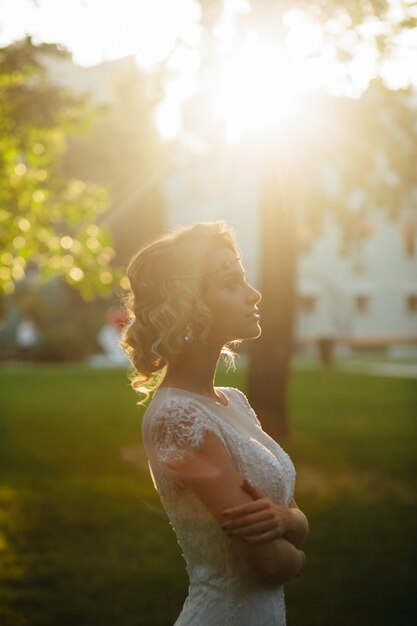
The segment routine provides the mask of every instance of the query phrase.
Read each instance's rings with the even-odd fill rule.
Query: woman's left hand
[[[287,506],[275,503],[258,489],[246,480],[244,480],[241,487],[253,498],[253,502],[227,509],[222,513],[226,521],[221,524],[221,528],[231,537],[235,537],[249,542],[260,543],[283,537],[290,528],[292,523],[292,514],[291,509]]]

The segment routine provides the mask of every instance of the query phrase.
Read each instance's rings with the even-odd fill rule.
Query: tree
[[[260,194],[260,205],[263,259],[261,285],[264,296],[262,304],[262,337],[253,344],[249,377],[249,396],[266,430],[276,439],[289,433],[286,394],[290,360],[292,352],[293,322],[296,303],[295,283],[298,248],[296,213],[301,213],[313,236],[319,232],[326,212],[332,214],[341,228],[341,249],[347,252],[350,246],[364,238],[367,231],[364,220],[372,207],[385,208],[388,215],[393,213],[392,207],[404,207],[410,192],[410,185],[416,183],[416,173],[414,168],[416,144],[406,136],[415,126],[404,127],[404,119],[409,123],[413,114],[406,92],[392,93],[379,81],[374,81],[360,99],[355,101],[323,93],[310,99],[311,110],[324,106],[328,114],[325,125],[318,127],[313,113],[308,124],[278,133],[272,128],[258,151],[264,152],[264,166]],[[395,53],[404,29],[417,27],[416,2],[405,3],[399,18],[392,14],[390,3],[385,0],[369,0],[362,3],[329,1],[308,3],[295,1],[253,0],[250,11],[237,17],[237,30],[241,37],[250,29],[259,33],[261,39],[283,42],[285,33],[283,15],[290,10],[307,14],[317,23],[324,24],[323,43],[332,46],[341,66],[349,72],[363,43],[377,51],[378,65]],[[200,0],[206,47],[205,56],[217,63],[214,32],[223,4],[220,0]],[[323,169],[328,164],[336,171],[339,185],[337,197],[327,196],[323,182]],[[362,203],[353,211],[348,206],[347,198],[358,189],[365,190]],[[399,184],[405,174],[408,183]],[[385,157],[385,165],[381,167],[381,155]]]
[[[249,383],[249,394],[266,429],[275,439],[288,434],[288,410],[286,404],[286,393],[292,347],[294,313],[296,305],[295,279],[298,245],[293,213],[288,207],[303,206],[305,220],[313,236],[319,232],[325,215],[331,211],[340,227],[342,252],[347,253],[352,245],[365,237],[364,220],[375,206],[393,213],[393,207],[404,207],[411,183],[416,184],[416,172],[410,173],[410,163],[415,162],[416,144],[403,133],[413,114],[405,93],[394,94],[376,80],[359,100],[340,99],[323,94],[309,104],[328,111],[325,126],[319,127],[319,136],[314,123],[301,128],[290,138],[304,148],[292,154],[293,162],[284,167],[291,151],[277,141],[274,148],[269,147],[269,160],[264,172],[261,212],[263,239],[262,288],[264,292],[263,335],[253,346]],[[387,19],[388,6],[386,2],[351,3],[325,2],[320,5],[322,20],[346,18],[347,29],[353,34],[370,15],[382,21]],[[253,3],[254,17],[261,28],[271,32],[273,3]],[[326,197],[321,171],[326,164],[336,170],[339,180],[338,194],[332,198]],[[405,21],[394,28],[391,38],[382,36],[375,41],[382,57],[389,53],[395,34],[405,25]],[[391,184],[380,168],[381,157],[386,159],[386,171],[394,173],[398,180],[407,172],[408,185]],[[366,190],[361,205],[354,211],[349,210],[347,200],[354,190]],[[356,52],[354,45],[349,49],[338,49],[339,54],[347,64]],[[299,8],[318,13],[319,5],[312,3]],[[293,7],[299,3],[284,3],[279,9]],[[402,130],[403,140],[397,138]]]
[[[60,170],[61,159],[66,149],[68,135],[86,128],[92,119],[93,110],[86,97],[75,96],[71,91],[50,84],[39,59],[40,54],[64,56],[69,54],[58,46],[45,44],[36,47],[28,38],[0,50],[0,237],[1,256],[0,289],[5,295],[14,293],[16,281],[23,280],[29,267],[38,267],[41,282],[53,276],[62,276],[65,281],[79,290],[84,298],[92,298],[95,293],[108,295],[119,274],[111,266],[114,253],[109,231],[96,225],[97,217],[107,209],[109,201],[106,191],[98,185],[86,184],[83,180],[65,177]]]
[[[410,91],[390,91],[378,80],[374,80],[361,100],[337,98],[322,94],[312,98],[309,105],[312,119],[319,119],[314,110],[324,112],[325,125],[302,129],[303,152],[297,151],[290,163],[284,145],[269,151],[268,161],[264,168],[261,193],[262,253],[261,290],[264,294],[263,335],[252,347],[249,381],[250,396],[263,418],[265,427],[277,438],[288,434],[288,410],[285,403],[290,360],[293,350],[293,321],[297,306],[296,281],[296,267],[300,246],[297,229],[301,222],[310,240],[318,236],[329,219],[339,227],[339,253],[345,257],[363,244],[371,233],[374,213],[398,220],[408,212],[417,183],[417,173],[414,166],[417,158],[417,133],[413,120],[415,113],[410,104]],[[324,176],[327,170],[337,179],[337,191],[326,187]]]
[[[112,88],[109,101],[102,105],[88,134],[72,137],[63,162],[63,171],[70,176],[81,176],[97,184],[106,186],[110,195],[110,209],[100,217],[100,223],[107,226],[113,233],[117,264],[124,266],[141,244],[150,237],[162,231],[165,224],[164,203],[160,183],[170,158],[169,148],[158,136],[153,120],[153,111],[161,96],[157,79],[146,76],[139,71],[133,58],[125,60],[124,66],[109,72]]]

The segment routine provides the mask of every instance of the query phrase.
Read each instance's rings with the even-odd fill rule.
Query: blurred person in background
[[[17,356],[19,360],[27,360],[33,358],[35,348],[37,347],[40,338],[34,322],[30,316],[25,313],[17,326],[15,339],[17,350]]]
[[[109,365],[119,365],[121,366],[128,365],[128,359],[119,344],[122,331],[127,321],[126,314],[118,307],[112,306],[107,311],[105,324],[101,327],[97,335],[97,340],[104,353]],[[96,358],[89,361],[93,363],[96,361],[101,362]]]

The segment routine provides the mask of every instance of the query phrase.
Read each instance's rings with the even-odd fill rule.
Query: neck
[[[204,345],[204,349],[191,347],[176,360],[169,365],[165,377],[161,386],[166,387],[172,386],[182,388],[203,395],[217,399],[217,395],[214,388],[214,381],[221,350],[221,348]]]

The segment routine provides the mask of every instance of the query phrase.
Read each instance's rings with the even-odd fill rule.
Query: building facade
[[[299,346],[307,348],[321,338],[336,339],[339,345],[346,349],[417,345],[417,206],[411,209],[408,215],[393,223],[375,210],[369,238],[349,256],[343,258],[338,252],[338,227],[329,223],[321,236],[299,255],[297,290],[298,310],[295,328],[295,341]],[[253,155],[246,155],[237,147],[227,149],[221,157],[215,159],[201,153],[179,151],[174,166],[163,182],[167,211],[167,227],[173,227],[201,221],[225,220],[235,230],[249,278],[255,285],[259,284],[258,266],[262,249],[259,224],[259,190],[256,160]],[[89,68],[75,67],[70,60],[55,59],[45,61],[52,79],[80,91],[91,91],[98,102],[111,100],[112,88],[117,72],[126,70],[135,60],[129,58]]]

